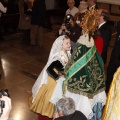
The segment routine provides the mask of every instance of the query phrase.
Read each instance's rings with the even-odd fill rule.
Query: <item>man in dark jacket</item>
[[[107,59],[107,53],[109,42],[111,38],[111,31],[107,23],[108,19],[108,13],[104,11],[101,11],[99,21],[99,28],[98,26],[101,35],[103,39],[104,45],[103,46],[103,50],[101,55],[103,59],[104,63],[106,63]]]
[[[75,104],[72,98],[67,97],[65,98],[61,98],[56,105],[56,112],[54,116],[53,120],[87,120],[86,116],[81,112],[79,111],[75,111]]]
[[[45,19],[46,15],[46,9],[45,0],[34,0],[32,11],[31,16],[31,31],[30,35],[31,39],[31,45],[36,45],[36,41],[37,41],[39,46],[42,46],[43,44],[43,23]]]

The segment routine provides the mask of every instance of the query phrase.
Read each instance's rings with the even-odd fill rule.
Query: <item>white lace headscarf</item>
[[[87,9],[88,5],[87,2],[83,1],[80,1],[79,7],[78,8],[80,13],[84,13]]]
[[[65,35],[61,35],[63,36],[58,37],[53,44],[51,49],[47,64],[45,66],[39,76],[32,88],[32,94],[33,100],[34,100],[39,90],[42,85],[47,83],[48,77],[47,71],[46,70],[51,63],[57,60],[59,60],[63,65],[64,67],[63,61],[64,61],[63,57],[60,57],[64,55],[61,55],[63,41],[65,37]],[[70,51],[68,51],[68,56],[70,56]]]

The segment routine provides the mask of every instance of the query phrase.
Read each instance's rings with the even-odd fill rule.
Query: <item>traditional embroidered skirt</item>
[[[50,77],[48,77],[48,83],[43,85],[42,86],[37,94],[36,98],[35,98],[34,102],[32,102],[32,98],[31,96],[29,103],[30,101],[30,109],[35,112],[45,116],[49,116],[47,117],[52,118],[55,110],[55,105],[49,102],[50,99],[54,89],[56,85],[56,81]]]
[[[80,94],[72,93],[67,90],[66,89],[66,94],[63,96],[62,86],[63,82],[65,79],[59,79],[53,93],[51,97],[50,102],[56,105],[56,102],[63,97],[69,97],[73,98],[74,102],[75,100],[76,110],[77,110],[82,112],[88,119],[89,120],[101,120],[102,115],[102,111],[104,104],[105,106],[106,100],[106,95],[105,91],[98,93],[92,98],[91,99],[86,96]]]

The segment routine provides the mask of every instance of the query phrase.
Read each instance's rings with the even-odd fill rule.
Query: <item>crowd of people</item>
[[[59,30],[56,34],[56,39],[54,42],[46,65],[40,74],[33,87],[32,88],[32,95],[29,102],[31,110],[43,116],[47,116],[49,118],[64,120],[71,119],[72,115],[76,114],[81,116],[79,119],[84,120],[88,119],[89,120],[101,120],[102,116],[103,108],[105,106],[107,97],[106,98],[106,93],[105,74],[104,65],[107,59],[107,51],[109,43],[111,36],[111,32],[107,24],[108,16],[108,12],[102,9],[98,8],[96,4],[98,2],[95,0],[81,1],[79,8],[75,7],[75,0],[68,0],[67,3],[69,7],[66,11],[64,20]],[[63,107],[59,108],[59,101],[63,101],[68,98],[70,98],[74,101],[75,107],[75,111],[69,114],[65,114]],[[82,119],[81,113],[85,116]],[[59,112],[54,114],[55,111],[59,111]],[[76,111],[80,111],[77,114]],[[66,107],[67,112],[68,111]]]
[[[113,80],[113,75],[119,66],[120,55],[119,54],[120,26],[120,22],[118,22],[117,35],[116,41],[107,70],[107,81],[106,77],[104,65],[106,64],[107,58],[107,53],[109,44],[111,37],[111,31],[107,22],[108,18],[109,11],[97,7],[97,0],[84,0],[80,1],[79,8],[75,7],[75,0],[67,0],[68,8],[65,14],[65,18],[60,28],[56,34],[56,39],[53,44],[51,49],[47,63],[38,77],[35,83],[32,88],[32,94],[29,100],[30,111],[31,110],[43,116],[47,116],[49,120],[49,118],[53,118],[53,120],[110,120],[108,116],[113,117],[111,111],[114,109],[110,109],[111,115],[107,113],[109,111],[108,108],[111,103],[113,89],[115,90],[115,84],[117,84],[116,78],[115,76]],[[23,32],[23,41],[29,40],[30,43],[33,47],[37,44],[42,47],[43,43],[43,23],[46,17],[46,13],[45,0],[36,0],[33,2],[29,0],[19,0],[20,20],[23,22],[19,22],[19,27]],[[104,110],[104,115],[103,113],[103,109],[105,105],[107,105]],[[6,12],[7,8],[3,8],[6,10],[2,12]],[[119,72],[115,73],[118,75]],[[105,103],[107,99],[107,104]],[[110,88],[111,82],[112,84]],[[117,91],[120,89],[116,89]],[[116,91],[114,91],[114,95]]]

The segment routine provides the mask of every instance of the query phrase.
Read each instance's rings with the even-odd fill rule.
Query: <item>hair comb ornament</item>
[[[85,14],[82,19],[81,24],[81,26],[83,30],[83,34],[90,34],[94,35],[94,33],[97,29],[98,25],[98,21],[99,17],[98,10],[94,9],[90,9],[92,10],[87,10],[85,13]]]

